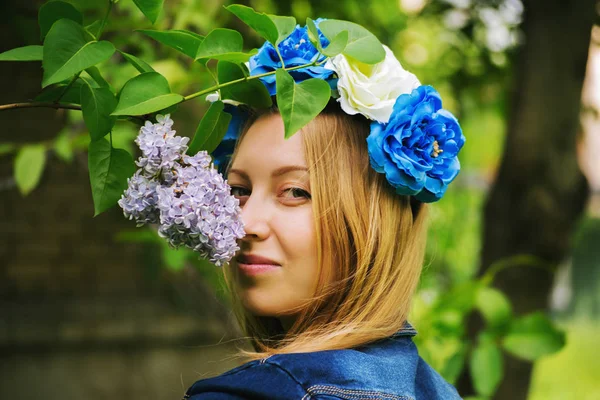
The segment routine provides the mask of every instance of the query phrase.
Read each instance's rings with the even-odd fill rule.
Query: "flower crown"
[[[292,32],[275,46],[269,40],[245,63],[250,76],[258,76],[270,95],[285,99],[292,90],[318,104],[308,115],[293,116],[285,115],[287,110],[282,110],[287,138],[317,115],[326,105],[330,97],[336,98],[344,112],[351,115],[360,114],[372,121],[369,135],[366,140],[372,168],[384,175],[397,194],[414,196],[417,200],[428,203],[438,201],[445,193],[449,184],[459,174],[460,164],[457,156],[466,141],[456,117],[443,108],[440,95],[433,87],[421,84],[415,75],[405,70],[389,48],[378,41],[375,36],[358,25],[345,21],[318,19],[313,21],[309,18],[306,26],[296,25]],[[241,103],[229,98],[221,91],[208,96],[209,101],[222,100],[225,104],[225,111],[232,115],[232,121],[221,143],[212,154],[216,165],[223,171],[247,114],[237,106]],[[248,23],[248,17],[240,12],[233,12]],[[328,84],[316,86],[318,80]],[[250,25],[258,31],[260,27]],[[267,73],[277,71],[275,75]]]

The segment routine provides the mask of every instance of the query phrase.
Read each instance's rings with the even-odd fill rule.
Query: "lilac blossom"
[[[125,216],[130,220],[135,219],[138,227],[147,224],[156,223],[160,220],[157,207],[158,195],[156,190],[159,184],[155,180],[149,179],[142,174],[140,169],[130,178],[128,178],[128,187],[122,197],[118,202],[119,206],[123,209]]]
[[[177,137],[172,129],[173,121],[167,116],[158,116],[156,125],[148,122],[142,127],[136,141],[143,153],[137,163],[140,168],[128,181],[128,187],[119,201],[126,217],[136,220],[137,226],[141,226],[147,223],[159,223],[158,233],[173,247],[185,246],[195,251],[216,265],[221,266],[232,258],[239,249],[236,241],[245,235],[243,224],[240,217],[241,210],[238,199],[230,195],[230,187],[211,162],[211,158],[206,151],[202,151],[193,156],[186,155],[188,138]]]

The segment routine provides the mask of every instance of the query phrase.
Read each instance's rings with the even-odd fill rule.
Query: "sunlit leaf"
[[[84,83],[81,88],[81,102],[83,118],[86,125],[89,131],[92,142],[93,141],[103,138],[113,127],[117,119],[116,116],[110,116],[117,104],[117,100],[111,91],[106,87],[95,88],[90,85],[88,80],[84,78]]]
[[[492,341],[484,341],[479,343],[473,350],[471,354],[470,365],[470,372],[474,386],[478,394],[485,396],[491,396],[496,390],[503,376],[503,361],[502,354],[496,343]]]
[[[82,13],[69,3],[61,1],[50,1],[41,6],[38,13],[38,22],[40,30],[40,39],[42,42],[54,23],[59,20],[64,18],[69,19],[80,25],[83,23],[83,17]]]
[[[481,286],[478,282],[468,281],[456,286],[439,298],[436,302],[435,308],[437,312],[441,312],[445,310],[455,310],[463,314],[465,314],[472,310],[475,305],[475,301],[477,297],[477,294]]]
[[[256,12],[253,8],[237,4],[224,7],[232,13],[258,33],[263,38],[272,43],[276,43],[279,35],[277,27],[271,18],[264,13]]]
[[[476,307],[483,315],[490,326],[495,327],[499,327],[508,324],[512,315],[512,308],[510,303],[506,296],[499,290],[489,287],[482,287],[478,292],[476,298]]]
[[[326,106],[329,101],[331,94],[331,90],[328,84],[324,80],[315,78],[309,79],[297,84],[294,81],[293,77],[286,71],[282,69],[277,69],[276,74],[276,90],[278,107],[284,123],[285,138],[289,138],[307,124],[321,112]]]
[[[348,41],[348,31],[342,31],[337,34],[326,48],[322,49],[322,53],[326,56],[330,57],[334,57],[344,51],[347,45]]]
[[[213,152],[222,140],[226,132],[230,121],[231,121],[232,115],[223,111],[225,105],[220,100],[212,103],[202,119],[197,129],[187,152],[189,155],[195,155],[198,151],[205,150],[209,153]]]
[[[45,166],[46,158],[46,149],[44,145],[40,144],[36,144],[32,145],[27,145],[22,147],[17,154],[14,161],[14,177],[18,188],[22,195],[25,196],[31,192],[38,184]]]
[[[364,63],[369,64],[375,64],[384,60],[386,53],[381,43],[376,36],[363,27],[353,22],[332,19],[328,19],[320,22],[319,28],[330,41],[333,41],[340,32],[344,31],[348,31],[348,41],[343,53],[344,54]]]
[[[503,339],[502,344],[504,349],[516,356],[523,359],[533,361],[543,356],[557,352],[565,345],[565,333],[557,329],[549,319],[541,312],[536,312],[516,319],[512,322],[508,333]]]
[[[26,46],[9,50],[2,53],[0,53],[0,61],[41,61],[43,58],[43,46],[37,45],[29,45],[31,46]]]
[[[231,53],[241,53],[243,48],[243,39],[240,33],[234,30],[222,28],[217,28],[210,32],[199,46],[195,59],[202,61]]]
[[[53,145],[53,149],[56,155],[61,159],[66,162],[70,163],[73,158],[73,149],[69,135],[70,133],[68,129],[63,129],[55,139]]]
[[[136,5],[149,20],[154,24],[156,21],[163,7],[164,0],[133,0]]]
[[[280,16],[269,14],[269,18],[273,21],[278,31],[278,36],[276,44],[278,44],[290,35],[294,30],[296,26],[296,18],[289,16]]]
[[[44,54],[42,64],[44,71],[42,87],[59,82],[73,76],[79,72],[106,60],[114,53],[115,49],[111,42],[103,41],[98,42],[87,40],[87,34],[79,24],[67,19],[61,19],[54,24],[47,35],[44,44]]]
[[[138,30],[141,32],[157,41],[174,49],[194,59],[195,59],[200,44],[204,39],[204,37],[185,30],[172,30],[168,31],[146,30]]]
[[[121,92],[117,106],[111,115],[129,115],[134,116],[147,114],[162,110],[184,100],[182,95],[171,93],[168,81],[163,76],[156,72],[147,72],[134,77],[125,84]]]
[[[94,217],[116,204],[123,192],[127,187],[127,178],[131,177],[134,173],[136,168],[132,157],[128,152],[122,149],[114,149],[106,139],[100,139],[89,144],[88,163],[89,173],[95,212]]]
[[[456,353],[451,356],[446,362],[443,369],[440,372],[445,379],[450,383],[454,384],[460,375],[465,365],[466,358],[467,352],[467,346],[463,344]]]
[[[309,17],[306,19],[307,33],[310,41],[313,45],[320,52],[322,52],[322,48],[317,27],[314,21]]]
[[[119,50],[118,50],[125,59],[135,68],[141,73],[148,72],[155,72],[155,71],[149,64],[135,56],[124,52]]]
[[[272,103],[271,97],[266,87],[257,79],[245,81],[221,88],[221,99],[226,99],[233,100],[256,107],[261,108],[271,107]],[[218,81],[221,83],[230,82],[239,79],[245,78],[246,74],[240,65],[226,61],[219,61],[217,68]]]

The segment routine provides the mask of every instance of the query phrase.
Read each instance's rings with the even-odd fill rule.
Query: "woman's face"
[[[228,174],[228,182],[232,189],[232,194],[239,199],[242,210],[241,216],[245,226],[246,235],[240,242],[240,251],[231,264],[234,279],[244,306],[253,314],[259,316],[275,316],[292,315],[298,312],[292,308],[301,306],[306,299],[314,295],[318,279],[317,248],[311,201],[309,175],[302,145],[303,133],[299,132],[285,140],[283,122],[279,114],[261,116],[249,129],[243,137]],[[265,262],[277,265],[264,266]],[[267,257],[267,261],[258,259]]]

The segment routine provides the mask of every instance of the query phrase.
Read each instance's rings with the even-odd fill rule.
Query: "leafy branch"
[[[220,99],[234,101],[258,108],[272,106],[271,93],[276,92],[281,116],[284,121],[285,137],[289,138],[323,110],[331,96],[331,90],[326,80],[314,78],[296,82],[294,71],[318,67],[337,54],[344,53],[370,65],[384,60],[385,50],[375,36],[359,25],[345,21],[327,20],[319,22],[318,28],[310,18],[310,43],[302,42],[298,45],[315,47],[312,55],[303,65],[291,65],[278,46],[296,30],[296,18],[289,16],[268,15],[242,5],[230,5],[225,8],[274,46],[278,61],[274,61],[270,71],[252,75],[245,64],[257,51],[244,52],[242,34],[232,29],[215,28],[205,36],[185,30],[140,30],[141,33],[205,66],[211,59],[216,61],[216,73],[210,70],[216,84],[185,96],[172,92],[168,80],[137,56],[119,51],[125,60],[138,70],[140,74],[130,79],[117,91],[103,78],[99,65],[113,60],[113,55],[117,50],[111,42],[101,38],[116,0],[109,0],[103,17],[87,26],[83,25],[83,14],[74,6],[66,1],[57,0],[41,5],[38,16],[42,44],[13,49],[0,54],[0,61],[41,61],[43,70],[42,91],[33,101],[0,105],[0,111],[21,108],[49,108],[81,111],[90,139],[88,162],[96,215],[115,204],[125,188],[134,166],[133,159],[112,147],[112,132],[117,120],[125,119],[139,125],[161,113],[170,113],[181,103],[218,91]],[[212,151],[222,139],[232,118],[220,100],[205,113],[192,139],[190,149]],[[139,9],[152,23],[156,22],[163,4],[162,0],[133,1]],[[17,149],[17,158],[31,160],[42,152],[28,152],[25,158],[19,156],[24,149]],[[331,43],[324,49],[320,43],[324,35]],[[267,90],[266,77],[272,86]]]

